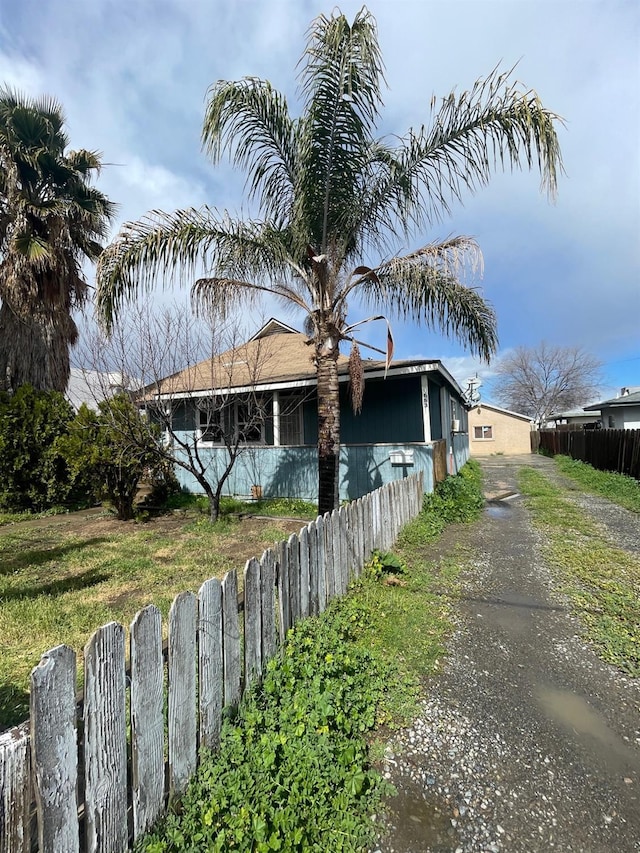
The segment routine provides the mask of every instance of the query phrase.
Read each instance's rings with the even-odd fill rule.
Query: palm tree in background
[[[430,124],[399,138],[379,139],[375,136],[384,79],[375,21],[365,8],[349,23],[341,13],[318,17],[311,25],[299,75],[302,114],[292,119],[285,98],[266,81],[248,77],[236,82],[219,81],[210,88],[202,135],[205,148],[215,164],[228,155],[234,165],[246,171],[248,198],[259,208],[259,219],[241,220],[207,207],[167,213],[155,211],[139,222],[126,224],[114,243],[106,249],[98,264],[98,308],[109,326],[126,298],[158,279],[193,278],[203,264],[208,276],[198,279],[191,289],[195,304],[226,313],[266,292],[304,311],[317,369],[319,477],[319,512],[329,511],[337,505],[340,428],[337,360],[341,341],[352,341],[352,386],[362,388],[358,378],[359,352],[347,312],[351,296],[372,310],[442,328],[487,360],[495,351],[497,343],[495,313],[475,289],[464,285],[464,274],[481,260],[474,240],[462,236],[428,244],[408,253],[398,251],[411,235],[449,215],[452,203],[487,183],[494,168],[539,167],[544,188],[553,195],[561,159],[554,123],[559,117],[544,108],[535,92],[522,90],[497,70],[460,95],[452,93],[437,106],[432,100]]]
[[[102,249],[98,239],[106,237],[114,207],[103,194],[89,184],[92,176],[99,172],[101,163],[98,153],[83,150],[67,151],[68,139],[64,129],[64,117],[60,105],[51,98],[32,99],[2,87],[0,96],[0,389],[13,390],[26,383],[37,389],[66,391],[69,375],[69,349],[79,336],[71,312],[86,301],[87,287],[81,265],[85,259],[96,261]]]

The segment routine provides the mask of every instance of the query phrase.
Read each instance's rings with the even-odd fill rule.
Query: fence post
[[[102,853],[126,851],[128,847],[127,802],[127,761],[126,748],[124,628],[116,622],[111,622],[96,631],[85,647],[84,737],[86,850],[90,853]]]
[[[63,850],[73,852],[79,850],[79,828],[76,797],[78,764],[75,690],[76,686],[76,653],[66,645],[59,645],[43,655],[40,662],[31,673],[30,719],[31,745],[38,825],[38,848],[41,853],[56,853]],[[27,844],[29,821],[29,802],[27,798],[24,824],[27,831],[23,836],[23,845]],[[28,765],[28,750],[21,750],[27,760]]]
[[[131,710],[131,771],[133,826],[134,840],[151,828],[164,809],[164,737],[163,684],[162,623],[160,611],[154,605],[149,605],[135,615],[130,628],[130,656],[131,678],[130,702]]]
[[[169,772],[169,790],[172,797],[183,793],[196,767],[197,751],[197,730],[196,667],[197,663],[196,646],[197,605],[196,596],[190,592],[183,592],[174,599],[169,613],[168,644],[168,738]]]
[[[224,690],[222,588],[219,578],[211,578],[203,583],[198,594],[198,640],[199,682],[198,688],[200,725],[199,727],[200,745],[210,749],[218,749],[221,727]]]

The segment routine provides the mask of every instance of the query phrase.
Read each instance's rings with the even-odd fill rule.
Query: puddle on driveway
[[[504,500],[486,500],[484,511],[489,517],[501,519],[509,517],[512,512],[512,508],[509,504],[504,502]]]
[[[609,728],[604,717],[590,706],[586,700],[571,691],[561,690],[547,686],[538,686],[537,695],[540,705],[548,716],[576,734],[582,740],[585,735],[609,763],[613,757],[626,763],[632,760],[631,751],[617,734]]]
[[[398,794],[387,801],[387,826],[393,827],[388,832],[388,841],[395,851],[421,851],[428,849],[434,853],[453,853],[458,845],[458,836],[450,821],[454,815],[451,806],[435,794],[425,794],[416,785],[415,789],[399,789]]]

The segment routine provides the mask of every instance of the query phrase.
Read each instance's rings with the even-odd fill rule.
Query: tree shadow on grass
[[[54,597],[69,592],[85,589],[99,584],[109,579],[112,575],[98,568],[94,568],[80,574],[67,577],[49,582],[32,585],[26,584],[12,588],[0,593],[0,603],[21,599],[33,599],[43,596],[50,596]]]
[[[109,541],[109,537],[96,537],[90,539],[47,548],[28,547],[23,549],[20,543],[15,543],[15,552],[0,556],[0,575],[9,574],[26,568],[43,565],[49,562],[58,560],[68,554]]]

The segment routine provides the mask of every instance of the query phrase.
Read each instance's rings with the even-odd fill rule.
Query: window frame
[[[494,440],[493,433],[493,425],[474,425],[474,440],[479,441],[490,441]],[[488,429],[489,435],[484,434]],[[481,431],[481,435],[477,435],[478,431]]]

